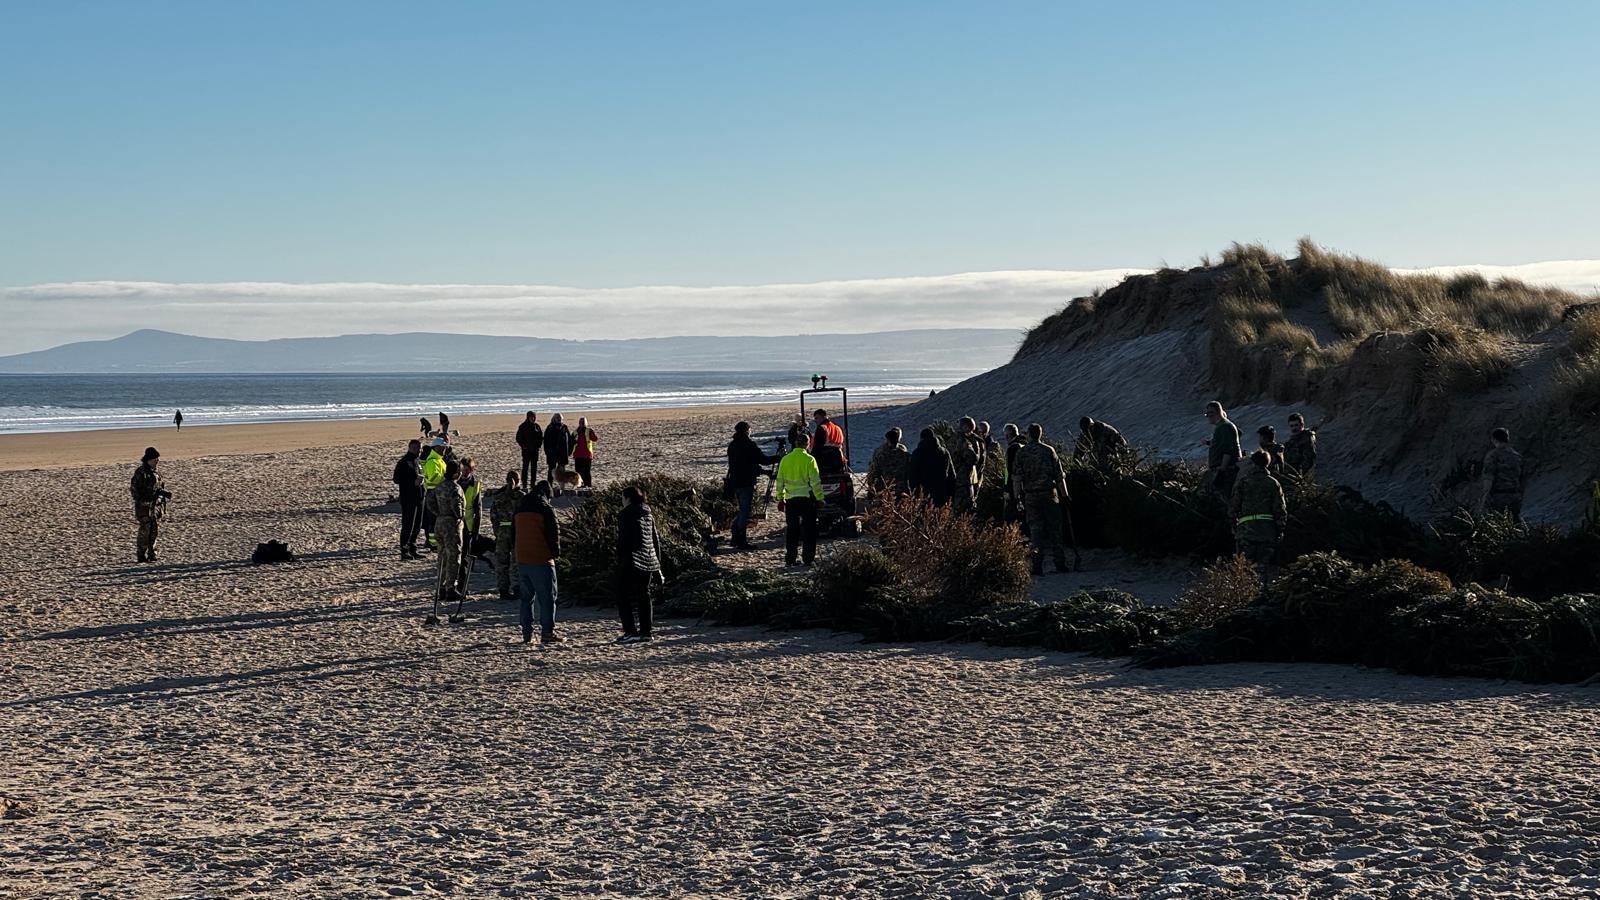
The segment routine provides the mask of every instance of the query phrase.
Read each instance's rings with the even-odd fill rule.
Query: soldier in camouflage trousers
[[[901,441],[902,433],[901,428],[895,427],[886,432],[885,441],[874,453],[868,466],[868,486],[875,491],[881,490],[896,494],[903,494],[909,490],[910,468],[910,452]]]
[[[1056,572],[1067,572],[1062,522],[1067,493],[1062,465],[1055,449],[1044,442],[1042,425],[1035,423],[1029,426],[1027,443],[1018,449],[1011,473],[1016,492],[1020,496],[1034,552],[1032,563],[1032,574],[1043,575],[1043,554],[1051,552]]]
[[[976,494],[980,484],[984,457],[983,442],[976,433],[976,422],[970,417],[962,417],[959,422],[959,432],[951,454],[956,476],[952,506],[957,513],[969,513],[974,511]]]
[[[438,543],[439,571],[438,592],[441,600],[450,599],[458,593],[457,583],[461,573],[462,521],[465,515],[465,496],[459,483],[460,467],[456,460],[452,459],[447,463],[443,480],[430,492],[428,502],[432,504],[435,517],[435,535]]]
[[[1268,470],[1272,460],[1269,451],[1257,450],[1251,454],[1244,474],[1236,480],[1230,496],[1229,509],[1234,522],[1234,531],[1237,549],[1253,563],[1265,567],[1271,564],[1287,523],[1286,503],[1281,485]]]
[[[1514,519],[1520,522],[1524,488],[1524,469],[1521,455],[1511,446],[1509,432],[1504,428],[1495,428],[1491,435],[1492,448],[1485,456],[1482,467],[1483,493],[1481,508],[1483,512],[1508,514]]]
[[[165,490],[163,481],[157,471],[159,452],[152,447],[147,448],[131,479],[130,488],[138,528],[136,549],[138,562],[154,562],[156,558],[155,546],[166,501],[171,495]]]
[[[515,509],[526,493],[521,489],[518,470],[512,469],[506,473],[505,486],[495,493],[491,506],[490,515],[495,544],[495,566],[498,592],[501,600],[512,600],[512,570],[515,542],[514,525]]]

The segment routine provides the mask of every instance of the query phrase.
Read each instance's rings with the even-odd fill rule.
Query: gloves
[[[786,512],[786,501],[782,500],[779,500],[777,506],[778,512]]]

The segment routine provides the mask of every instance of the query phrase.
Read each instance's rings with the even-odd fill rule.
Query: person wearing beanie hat
[[[166,500],[173,496],[165,488],[157,469],[160,453],[155,447],[147,447],[133,475],[130,486],[135,515],[138,522],[137,545],[137,561],[143,563],[157,560],[155,546]]]

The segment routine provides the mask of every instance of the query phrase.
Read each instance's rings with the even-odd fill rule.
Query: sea
[[[455,423],[473,414],[517,414],[528,410],[574,414],[611,410],[780,403],[795,399],[800,389],[810,387],[811,372],[583,372],[504,374],[423,373],[393,374],[240,374],[0,375],[0,433],[52,432],[170,425],[175,411],[182,410],[185,425],[427,417],[436,421],[439,411],[447,412]],[[956,370],[927,370],[907,372],[829,372],[829,387],[847,387],[851,405],[928,396],[978,372]]]

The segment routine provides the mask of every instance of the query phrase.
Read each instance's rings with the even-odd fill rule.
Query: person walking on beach
[[[797,427],[790,430],[789,439],[792,449],[779,462],[776,481],[776,494],[779,510],[785,513],[786,566],[795,566],[803,544],[803,555],[799,557],[807,567],[814,563],[818,532],[817,523],[818,507],[824,498],[819,466],[817,461],[807,449],[804,430]]]
[[[1482,466],[1482,478],[1483,492],[1479,505],[1482,512],[1508,514],[1514,520],[1520,522],[1525,484],[1523,459],[1511,445],[1509,431],[1502,427],[1496,427],[1491,434],[1491,448],[1485,456]]]
[[[473,559],[477,556],[475,546],[479,533],[482,517],[482,497],[480,484],[475,474],[475,460],[471,457],[464,457],[459,461],[460,473],[457,481],[462,491],[463,501],[462,532],[463,562],[459,570],[457,589],[463,595],[467,594]]]
[[[748,527],[752,517],[755,488],[763,468],[777,460],[761,449],[757,442],[750,437],[750,425],[746,420],[736,423],[733,437],[727,447],[727,484],[733,491],[738,510],[732,525],[732,548],[738,550],[748,550],[751,546],[748,539]]]
[[[1306,426],[1303,415],[1297,412],[1288,417],[1290,436],[1284,447],[1285,464],[1290,472],[1303,480],[1312,476],[1317,456],[1317,431]]]
[[[514,513],[515,553],[522,639],[525,644],[532,641],[534,614],[537,609],[542,644],[557,643],[561,640],[555,631],[555,609],[557,598],[556,564],[560,556],[560,530],[556,515],[548,501],[550,486],[548,482],[541,482],[531,491],[519,498]],[[508,474],[508,484],[514,484],[515,472]]]
[[[908,486],[911,491],[923,493],[935,507],[942,507],[948,504],[956,484],[957,476],[951,457],[932,428],[923,428],[920,434],[918,447],[912,452]]]
[[[450,435],[450,423],[449,416],[441,410],[438,415],[440,425],[439,428],[441,434],[447,437]]]
[[[1231,492],[1229,507],[1233,523],[1237,551],[1259,567],[1269,567],[1283,536],[1287,521],[1286,503],[1281,484],[1269,471],[1272,461],[1271,452],[1260,448],[1250,455],[1248,470],[1238,479]]]
[[[181,427],[183,422],[183,415],[181,409],[176,410],[173,420],[176,430],[181,431]]]
[[[499,598],[504,602],[512,599],[513,574],[512,569],[515,559],[515,519],[516,511],[525,494],[520,485],[518,471],[512,469],[507,471],[504,486],[494,494],[490,507],[491,524],[494,532],[495,550],[495,566]]]
[[[582,488],[592,490],[592,469],[598,434],[588,426],[586,417],[580,417],[576,430],[572,434],[573,449],[572,454],[574,467],[581,480],[580,484]]]
[[[1238,476],[1241,457],[1240,437],[1238,428],[1227,416],[1219,401],[1209,401],[1205,408],[1205,417],[1213,427],[1213,435],[1202,443],[1208,448],[1208,467],[1206,478],[1211,490],[1225,499],[1230,498],[1233,485]]]
[[[618,643],[637,643],[651,640],[653,620],[651,589],[653,580],[661,575],[661,548],[653,516],[644,491],[636,486],[629,486],[624,491],[625,506],[620,516],[617,548],[618,604],[623,632]]]
[[[419,417],[421,437],[425,439],[431,437],[433,433],[432,424],[428,418],[424,417]]]
[[[544,436],[542,426],[538,423],[536,412],[531,410],[526,413],[525,420],[519,424],[516,434],[516,441],[520,449],[522,463],[520,480],[523,485],[533,485],[540,472],[538,462]]]
[[[138,563],[153,562],[157,560],[156,549],[160,521],[164,514],[165,504],[173,495],[164,488],[164,483],[157,470],[160,454],[156,448],[150,447],[145,450],[140,463],[132,475],[130,487],[135,516],[138,523],[136,547]]]
[[[1068,497],[1063,469],[1057,451],[1044,441],[1043,426],[1035,422],[1029,426],[1027,443],[1017,452],[1014,476],[1018,493],[1022,496],[1024,514],[1033,548],[1032,573],[1037,576],[1043,576],[1043,558],[1046,551],[1052,555],[1056,573],[1068,572],[1063,541],[1063,518]]]
[[[416,542],[423,523],[423,478],[420,461],[421,441],[413,438],[408,444],[407,451],[396,463],[392,479],[398,490],[401,510],[400,537],[400,551],[402,560],[419,558]]]
[[[874,453],[869,463],[867,478],[869,489],[902,495],[909,490],[911,458],[910,451],[902,442],[902,429],[893,426],[885,434],[885,441]]]
[[[551,485],[553,493],[558,496],[561,492],[561,485],[558,476],[570,462],[572,446],[571,430],[564,424],[562,414],[556,413],[551,418],[543,436],[543,448],[545,453],[546,479]]]
[[[454,460],[448,460],[441,482],[429,492],[429,504],[435,515],[435,538],[437,543],[439,564],[437,588],[440,603],[456,598],[458,594],[457,583],[461,572],[462,520],[465,514],[465,498],[459,483],[460,465]]]

